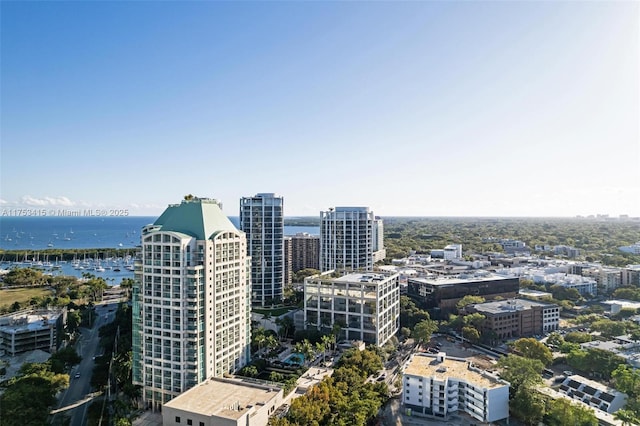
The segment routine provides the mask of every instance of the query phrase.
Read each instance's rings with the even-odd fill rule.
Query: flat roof
[[[338,278],[331,280],[334,282],[342,282],[357,283],[364,282],[375,283],[385,281],[397,275],[397,273],[385,273],[387,274],[380,273],[370,272],[368,273],[351,273]]]
[[[0,319],[0,330],[9,333],[17,333],[23,331],[34,331],[44,329],[56,324],[58,318],[62,315],[62,311],[33,311],[25,313],[20,313],[13,315],[9,315],[5,316]]]
[[[604,393],[607,393],[614,396],[614,397],[619,396],[626,396],[626,394],[614,388],[609,387],[601,383],[594,381],[582,376],[578,375],[573,375],[566,378],[564,382],[574,381],[580,384],[585,384],[583,385],[589,386],[595,389],[599,390]]]
[[[622,299],[615,299],[613,300],[608,300],[601,303],[605,304],[609,304],[610,305],[615,304],[619,305],[624,308],[632,308],[636,309],[640,308],[640,302],[638,302]]]
[[[404,368],[404,374],[425,377],[431,377],[439,381],[443,381],[450,378],[464,381],[487,389],[504,386],[508,386],[508,383],[500,380],[478,370],[469,368],[469,361],[459,358],[453,358],[444,356],[444,362],[439,362],[436,355],[424,354],[414,354]]]
[[[536,290],[530,289],[520,289],[519,292],[520,294],[527,295],[546,296],[552,296],[552,294],[553,293]]]
[[[489,281],[510,280],[516,277],[507,277],[489,273],[485,275],[468,275],[462,274],[456,277],[439,276],[434,278],[410,278],[411,281],[417,282],[421,282],[432,285],[451,285],[467,283]]]
[[[476,310],[483,312],[497,313],[512,312],[525,309],[529,309],[534,306],[549,307],[547,308],[558,307],[554,304],[538,302],[525,299],[513,299],[511,300],[504,300],[491,302],[487,302],[473,305]]]
[[[247,413],[251,407],[264,405],[269,401],[277,396],[282,390],[275,386],[259,385],[242,381],[236,381],[212,378],[192,388],[166,403],[165,407],[172,408],[206,416],[214,416],[237,419]]]

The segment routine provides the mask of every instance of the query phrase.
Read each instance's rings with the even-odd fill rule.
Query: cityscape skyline
[[[226,213],[234,215],[238,201],[247,194],[275,191],[287,200],[284,216],[315,216],[334,206],[368,206],[380,216],[535,217],[567,217],[602,214],[640,216],[640,5],[636,2],[193,2],[1,2],[0,209],[126,209],[131,216],[158,216],[170,204],[188,194],[220,200]]]

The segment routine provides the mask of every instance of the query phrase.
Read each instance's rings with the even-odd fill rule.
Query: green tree
[[[75,333],[78,329],[82,321],[82,318],[79,311],[75,310],[72,311],[67,314],[67,331],[70,333]]]
[[[597,321],[596,321],[591,324],[591,329],[601,332],[603,336],[609,337],[613,337],[622,335],[626,333],[627,328],[627,324],[622,321],[615,321],[608,319],[602,319]]]
[[[485,315],[476,312],[476,313],[469,314],[462,317],[462,321],[465,326],[470,326],[475,328],[479,330],[482,329],[484,323],[486,319]]]
[[[553,355],[549,348],[534,338],[521,338],[514,342],[513,348],[523,356],[527,358],[535,359],[541,361],[545,366],[550,364],[553,360]]]
[[[304,282],[304,279],[311,276],[319,274],[320,272],[319,270],[311,268],[306,268],[301,270],[294,273],[293,276],[293,282],[297,283],[301,283]]]
[[[456,307],[459,311],[468,305],[484,303],[485,302],[485,298],[481,296],[471,295],[465,295],[464,297],[457,302]]]
[[[547,340],[547,344],[552,345],[558,347],[564,343],[564,338],[559,333],[555,332],[553,332],[548,336]]]
[[[430,341],[432,334],[438,330],[438,326],[436,322],[429,319],[425,319],[418,323],[413,330],[413,336],[422,344]]]
[[[17,376],[9,381],[4,393],[0,397],[0,405],[3,411],[0,420],[0,426],[9,426],[36,425],[45,424],[51,407],[56,403],[55,394],[69,385],[69,376],[65,374],[57,374],[51,371],[48,364],[38,364],[26,363],[20,369]]]
[[[462,336],[466,339],[473,343],[475,343],[479,342],[480,338],[480,334],[478,330],[472,326],[466,326],[462,328]]]
[[[579,344],[582,343],[590,342],[592,339],[591,335],[587,333],[579,332],[570,332],[565,335],[564,340],[568,342],[577,343]]]
[[[275,319],[275,323],[279,326],[279,336],[282,338],[288,338],[292,337],[294,332],[295,332],[295,328],[293,319],[289,316],[283,316]]]
[[[255,365],[250,365],[243,367],[240,371],[240,375],[250,377],[256,377],[259,375],[259,371]]]
[[[624,409],[620,409],[613,414],[614,418],[622,423],[623,426],[632,426],[640,424],[640,416],[636,413],[630,410]]]
[[[627,394],[632,397],[640,396],[640,372],[630,367],[626,364],[621,364],[612,372],[611,376],[615,384],[616,389]]]
[[[537,425],[543,417],[545,412],[545,399],[540,393],[532,389],[525,387],[520,387],[514,394],[514,395],[510,402],[510,408],[521,421],[530,426]]]
[[[400,334],[404,340],[410,337],[411,335],[411,329],[407,327],[402,327],[400,330]]]
[[[558,398],[556,399],[552,399],[548,405],[545,417],[545,424],[552,426],[563,426],[567,425],[584,426],[598,426],[598,421],[594,414],[593,410],[575,404],[564,398]]]
[[[500,377],[509,382],[514,393],[521,387],[529,389],[538,384],[542,383],[541,373],[544,368],[544,364],[539,359],[529,359],[516,355],[510,354],[499,359],[496,366],[501,370]]]

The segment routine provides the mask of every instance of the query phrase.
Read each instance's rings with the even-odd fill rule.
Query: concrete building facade
[[[383,240],[383,224],[382,219],[375,217],[368,207],[338,207],[320,213],[320,271],[332,270],[371,271],[375,262],[382,260],[386,257]]]
[[[204,382],[185,392],[164,405],[162,410],[163,426],[267,426],[269,418],[283,401],[283,390],[276,386],[254,382],[215,378]]]
[[[140,257],[136,263],[135,282],[132,293],[133,315],[133,360],[132,364],[133,383],[142,386],[142,398],[146,407],[156,409],[181,393],[211,377],[219,377],[238,370],[248,363],[250,356],[250,260],[247,255],[245,234],[237,229],[222,211],[220,202],[210,199],[191,198],[168,207],[155,223],[142,228]]]
[[[259,193],[252,197],[243,197],[240,201],[240,230],[245,232],[247,240],[247,255],[251,257],[252,303],[261,306],[265,306],[282,302],[285,278],[284,237],[284,198],[272,193]]]
[[[436,355],[422,354],[413,354],[405,366],[402,378],[403,383],[402,403],[405,409],[411,410],[411,415],[428,416],[446,419],[450,415],[459,411],[465,412],[478,421],[489,423],[508,418],[509,414],[509,383],[474,367],[465,359],[448,357],[442,352]]]
[[[66,308],[62,309],[27,309],[0,316],[0,352],[10,356],[15,356],[22,353],[39,349],[52,353],[59,347],[64,333],[64,325],[66,321]]]
[[[305,279],[304,288],[304,321],[307,328],[330,329],[336,324],[341,326],[342,337],[349,340],[359,340],[380,346],[384,345],[399,329],[400,291],[397,273],[351,273],[334,278],[332,271]]]
[[[319,270],[320,262],[320,237],[316,235],[312,235],[308,233],[297,233],[291,237],[292,270],[294,273],[306,268],[317,269]]]
[[[483,314],[486,318],[482,327],[482,333],[491,332],[499,339],[506,339],[530,336],[559,329],[560,307],[554,304],[544,303],[523,299],[512,299],[510,300],[490,302],[466,306],[465,311],[470,313],[477,312]]]
[[[446,318],[446,314],[455,312],[457,302],[466,295],[477,295],[488,299],[499,296],[505,299],[516,297],[519,290],[519,279],[515,277],[505,277],[485,272],[474,274],[460,274],[454,277],[444,276],[439,276],[431,278],[415,277],[407,277],[407,294],[419,302],[427,309],[437,309]]]

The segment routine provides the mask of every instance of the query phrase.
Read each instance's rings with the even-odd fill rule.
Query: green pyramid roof
[[[233,224],[222,211],[220,203],[216,200],[195,198],[189,200],[185,200],[178,204],[169,205],[159,218],[155,221],[154,225],[160,225],[162,231],[171,231],[183,233],[194,237],[199,240],[205,240],[210,238],[215,234],[222,231],[230,231],[239,232]]]

